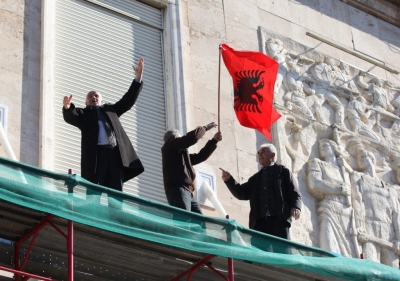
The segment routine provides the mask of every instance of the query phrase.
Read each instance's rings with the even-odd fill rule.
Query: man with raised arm
[[[119,117],[133,107],[143,86],[142,77],[145,60],[141,57],[137,66],[133,65],[135,77],[130,87],[120,100],[114,104],[104,104],[101,95],[98,91],[90,91],[86,97],[86,108],[78,108],[71,102],[72,96],[64,96],[62,113],[65,121],[81,130],[81,173],[82,177],[96,184],[102,185],[122,192],[123,182],[127,181],[143,172],[144,168],[135,151],[127,135],[120,122]]]
[[[188,148],[197,143],[198,140],[203,137],[206,131],[217,126],[214,122],[204,126],[198,126],[195,130],[188,132],[185,136],[181,136],[178,130],[175,129],[167,131],[164,136],[164,144],[161,149],[162,153],[162,162],[164,186],[168,203],[173,206],[190,211],[203,214],[198,203],[193,196],[196,186],[195,182],[196,174],[193,166],[207,160],[217,147],[217,143],[222,140],[222,134],[218,131],[212,139],[208,141],[204,147],[197,153],[189,154]]]
[[[301,197],[297,182],[293,178],[292,173],[285,167],[276,163],[277,151],[273,144],[262,144],[258,151],[258,157],[259,163],[262,167],[260,171],[253,175],[246,183],[240,184],[226,171],[222,169],[222,178],[229,189],[233,196],[240,200],[250,200],[249,228],[268,234],[282,238],[289,239],[289,229],[291,225],[292,219],[299,219],[302,205]]]

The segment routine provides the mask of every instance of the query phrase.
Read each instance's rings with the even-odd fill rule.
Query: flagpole
[[[221,64],[221,56],[222,50],[222,46],[220,43],[219,48],[219,65],[218,82],[218,132],[220,132],[221,131],[220,126],[220,80]]]

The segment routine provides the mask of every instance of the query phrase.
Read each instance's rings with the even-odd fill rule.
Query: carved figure
[[[306,101],[309,107],[315,114],[316,119],[322,123],[328,125],[328,122],[324,120],[322,113],[322,107],[326,100],[322,94],[318,93],[314,90],[313,90],[311,95],[307,97],[306,96]]]
[[[364,93],[367,100],[371,102],[375,112],[371,117],[371,121],[374,121],[373,126],[376,125],[376,130],[378,130],[384,137],[386,140],[388,137],[388,133],[386,133],[381,124],[381,116],[389,117],[390,120],[394,120],[391,118],[396,117],[392,114],[396,111],[393,106],[390,102],[386,91],[383,87],[383,83],[380,79],[376,78],[371,79],[368,84],[363,81],[365,75],[364,71],[358,76],[358,83],[360,87],[366,90]]]
[[[396,112],[396,116],[400,117],[400,93],[393,99],[392,104],[397,108]]]
[[[317,63],[314,67],[310,68],[310,71],[313,77],[321,82],[325,83],[332,86],[338,86],[347,88],[352,89],[353,87],[351,84],[351,78],[349,78],[350,71],[348,66],[342,62],[340,65],[342,68],[338,67],[334,59],[326,57],[324,62]]]
[[[278,94],[279,90],[281,87],[283,80],[284,75],[287,71],[286,57],[288,56],[288,52],[287,51],[283,46],[283,42],[279,39],[273,38],[269,38],[266,43],[266,48],[267,54],[277,61],[280,64],[274,88],[274,94]]]
[[[293,110],[299,113],[304,113],[309,119],[314,119],[313,114],[308,106],[306,102],[306,98],[305,93],[308,95],[315,95],[315,90],[310,88],[307,84],[303,84],[303,80],[304,78],[298,66],[296,65],[297,61],[295,60],[288,60],[287,63],[289,70],[286,74],[284,80],[287,91],[285,95],[284,94],[284,99],[287,100],[286,105],[289,110]],[[319,110],[320,108],[316,109]]]
[[[352,207],[349,203],[348,199],[351,194],[351,187],[346,182],[341,173],[341,166],[349,168],[345,163],[341,152],[337,145],[334,141],[327,139],[321,139],[318,143],[320,155],[322,159],[314,158],[308,162],[307,186],[311,194],[319,200],[317,212],[320,226],[319,233],[319,246],[324,249],[338,253],[345,256],[352,257],[354,246],[350,243],[350,239],[349,235],[351,226]]]
[[[357,223],[358,238],[362,245],[364,256],[365,258],[386,264],[391,266],[398,267],[398,256],[400,253],[400,236],[399,203],[397,194],[395,188],[388,188],[380,179],[376,177],[376,169],[375,171],[376,159],[372,152],[366,150],[361,145],[357,150],[357,164],[363,173],[356,172],[352,173],[353,197],[355,201],[354,205]]]
[[[339,86],[345,87],[353,92],[358,93],[358,91],[357,87],[354,82],[354,79],[350,76],[351,74],[350,69],[348,65],[342,62],[341,62],[339,66],[341,71],[340,72],[340,76],[338,79],[338,80],[341,84]]]
[[[364,77],[365,77],[365,73],[363,71],[358,77],[358,82],[359,86],[365,90],[366,90],[364,93],[369,101],[372,102],[372,106],[393,112],[394,112],[394,107],[390,104],[386,91],[383,87],[383,83],[380,79],[376,78],[371,79],[368,84],[363,81]]]
[[[279,63],[285,63],[286,59],[286,57],[288,54],[287,50],[283,47],[283,43],[280,39],[274,38],[269,38],[266,43],[267,53]]]
[[[339,86],[343,86],[350,83],[351,79],[348,77],[349,71],[348,66],[343,64],[344,69],[343,71],[336,65],[335,61],[331,58],[326,58],[324,62],[318,63],[310,68],[310,72],[313,78],[323,83],[330,85]],[[344,108],[342,104],[336,95],[329,90],[322,88],[316,89],[316,94],[320,96],[324,97],[328,104],[332,107],[335,112],[335,123],[340,126],[344,127]]]
[[[298,173],[302,168],[304,164],[308,161],[309,151],[307,147],[307,136],[302,130],[304,129],[298,124],[293,116],[286,116],[287,124],[289,129],[289,133],[286,138],[284,138],[285,145],[288,155],[291,159],[292,163],[291,164],[291,168],[293,173]]]
[[[342,104],[338,98],[331,92],[322,88],[320,88],[316,90],[316,95],[320,97],[323,97],[326,101],[333,109],[335,113],[335,117],[334,119],[336,124],[340,126],[344,127],[344,108]]]
[[[286,105],[287,108],[296,112],[305,114],[308,118],[313,119],[314,119],[313,115],[310,109],[307,105],[305,101],[305,95],[303,91],[303,85],[300,81],[298,84],[298,88],[296,90],[288,92],[284,95],[285,100],[287,100]]]
[[[314,78],[331,86],[336,86],[348,89],[354,92],[359,92],[353,80],[350,76],[350,69],[348,65],[342,62],[338,66],[336,62],[331,58],[326,58],[325,61],[317,64],[309,70]]]
[[[395,175],[396,183],[399,184],[400,184],[400,161],[397,161],[397,164],[395,168]]]
[[[324,62],[317,63],[314,67],[310,68],[310,71],[313,77],[321,82],[323,82],[330,85],[335,85],[340,86],[344,83],[339,83],[344,79],[339,79],[342,77],[342,73],[339,67],[338,67],[333,59],[327,57]]]
[[[361,96],[357,96],[354,100],[350,101],[347,107],[347,112],[348,120],[351,125],[354,132],[368,137],[376,141],[380,140],[373,130],[364,123],[367,121],[371,114],[371,111],[366,112],[366,100]]]
[[[400,145],[400,119],[398,119],[394,121],[390,129],[391,135],[391,136],[390,140],[393,145],[397,147],[398,146]]]

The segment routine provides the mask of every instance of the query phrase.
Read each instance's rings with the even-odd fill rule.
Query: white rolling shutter
[[[163,144],[162,138],[166,128],[162,45],[162,11],[137,1],[131,0],[56,0],[55,75],[54,115],[55,121],[55,170],[65,174],[70,167],[74,173],[80,173],[80,131],[62,120],[62,101],[64,96],[74,95],[72,101],[77,107],[84,107],[86,93],[92,90],[98,90],[102,95],[105,102],[115,103],[127,91],[134,77],[132,63],[137,64],[140,57],[144,57],[145,63],[143,80],[144,86],[135,106],[121,117],[121,121],[145,168],[145,173],[124,184],[124,191],[157,200],[166,202],[162,180],[161,157],[160,149]]]

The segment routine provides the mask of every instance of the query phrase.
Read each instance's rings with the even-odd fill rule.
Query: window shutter
[[[130,193],[161,201],[166,202],[162,179],[161,147],[163,143],[163,135],[166,129],[162,40],[162,10],[150,6],[137,1],[117,0],[57,0],[56,5],[55,72],[54,116],[55,120],[55,172],[66,173],[70,167],[74,173],[80,174],[80,131],[63,120],[62,113],[62,101],[64,96],[74,95],[72,101],[77,107],[84,107],[86,94],[91,90],[98,90],[102,95],[104,102],[111,103],[117,102],[128,89],[134,77],[132,64],[137,64],[140,57],[144,57],[145,63],[143,79],[144,87],[134,107],[120,118],[121,122],[141,160],[146,171],[134,179],[124,184],[124,191]]]

